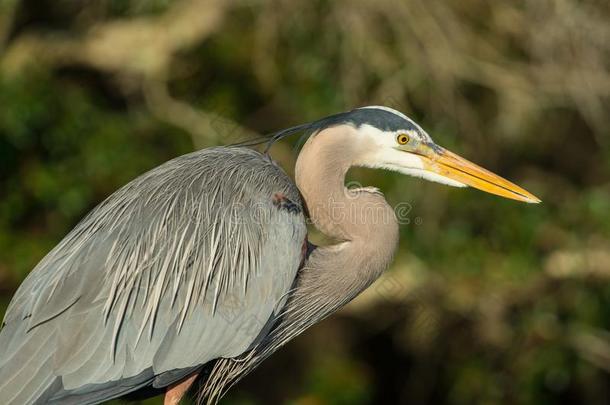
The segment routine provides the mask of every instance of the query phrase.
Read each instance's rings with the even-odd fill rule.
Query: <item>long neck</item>
[[[291,293],[278,321],[259,344],[238,361],[231,359],[221,359],[216,365],[202,392],[203,395],[215,395],[241,378],[277,349],[312,325],[334,312],[347,303],[377,279],[389,265],[395,251],[398,239],[398,227],[393,211],[380,194],[366,189],[347,190],[344,185],[345,176],[350,167],[359,162],[348,157],[358,157],[366,153],[367,146],[354,141],[353,127],[342,126],[323,131],[308,140],[298,158],[295,171],[296,183],[304,198],[312,221],[321,232],[336,240],[337,244],[315,248],[298,274],[295,288]]]
[[[350,167],[358,163],[357,157],[366,154],[368,145],[358,143],[352,127],[342,126],[323,131],[308,140],[298,158],[295,171],[296,183],[303,196],[313,223],[321,232],[336,240],[336,244],[315,248],[304,264],[298,275],[295,288],[284,308],[281,320],[270,333],[263,348],[257,355],[257,361],[265,357],[283,344],[315,323],[329,315],[350,301],[378,278],[391,262],[398,243],[398,225],[393,211],[381,195],[368,189],[347,190],[344,184],[346,174]]]
[[[364,155],[370,146],[358,141],[353,128],[348,126],[340,126],[322,132],[310,138],[302,150],[297,161],[295,172],[296,183],[306,203],[311,220],[318,230],[337,241],[337,244],[318,248],[310,258],[307,264],[310,273],[324,293],[336,299],[340,298],[351,299],[374,281],[389,266],[398,243],[398,228],[394,213],[381,194],[367,189],[347,189],[344,184],[346,174],[350,167],[358,163],[357,158]]]

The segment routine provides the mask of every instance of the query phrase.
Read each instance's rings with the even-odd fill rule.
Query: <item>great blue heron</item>
[[[454,186],[471,186],[508,198],[533,203],[541,201],[523,189],[436,145],[425,131],[405,115],[390,108],[373,106],[341,113],[276,133],[270,143],[300,131],[310,136],[297,157],[294,182],[266,155],[245,147],[214,147],[178,157],[133,180],[95,208],[36,266],[17,291],[6,313],[0,335],[0,403],[5,404],[55,403],[68,404],[93,404],[139,392],[165,393],[165,404],[177,404],[195,380],[200,379],[200,401],[214,402],[232,385],[285,343],[350,301],[377,279],[390,264],[398,243],[398,225],[393,211],[378,191],[371,188],[348,189],[343,185],[347,170],[353,166],[387,169]],[[318,247],[307,241],[306,217],[336,244]]]

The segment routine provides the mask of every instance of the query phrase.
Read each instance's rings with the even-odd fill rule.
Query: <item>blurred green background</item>
[[[406,218],[398,257],[387,274],[348,307],[295,340],[230,392],[223,404],[610,404],[610,6],[606,0],[544,0],[435,2],[423,0],[283,0],[279,1],[245,0],[0,0],[0,315],[26,274],[86,213],[121,185],[168,159],[199,148],[233,142],[360,106],[379,103],[401,110],[419,122],[438,143],[522,185],[544,201],[535,207],[468,190],[453,189],[390,173],[360,169],[350,172],[350,180],[382,188],[391,204],[402,207]],[[292,143],[274,147],[273,155],[291,173],[297,151]]]

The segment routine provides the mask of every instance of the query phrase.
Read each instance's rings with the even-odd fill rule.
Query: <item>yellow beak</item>
[[[435,146],[434,149],[428,150],[426,154],[422,156],[425,169],[433,172],[448,178],[489,193],[512,199],[529,203],[541,203],[540,199],[517,185],[461,157],[445,149]]]

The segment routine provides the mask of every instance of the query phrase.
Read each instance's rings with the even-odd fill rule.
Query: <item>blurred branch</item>
[[[215,144],[229,144],[241,140],[258,138],[258,134],[241,126],[233,121],[216,114],[196,109],[188,103],[177,100],[170,95],[166,83],[161,81],[150,80],[145,82],[144,89],[145,99],[150,110],[157,118],[184,130],[191,135],[194,147],[198,149]]]
[[[322,57],[335,61],[343,97],[348,105],[361,105],[372,94],[378,103],[403,105],[421,92],[422,87],[427,88],[426,113],[440,117],[452,116],[471,137],[490,133],[489,123],[482,119],[480,108],[464,91],[464,85],[477,85],[493,91],[500,112],[494,115],[494,124],[505,133],[517,133],[525,118],[537,117],[546,108],[569,107],[577,110],[594,130],[599,144],[609,143],[607,125],[607,104],[610,91],[610,29],[600,3],[578,2],[572,0],[526,1],[518,3],[494,3],[492,8],[486,1],[444,2],[381,0],[373,2],[361,0],[348,2],[332,2],[323,18],[301,2],[267,1],[260,15],[272,23],[257,25],[256,55],[275,55],[276,50],[297,26],[317,26],[316,31],[333,33],[334,43],[326,37],[321,40],[320,48],[333,50]],[[272,87],[275,83],[271,74],[290,61],[258,57],[262,66],[254,70],[262,82]],[[302,76],[316,68],[300,62],[295,71]],[[371,76],[377,78],[371,90],[365,90],[363,86]]]
[[[582,327],[574,327],[574,330],[571,335],[570,340],[580,355],[585,359],[597,367],[610,373],[610,335],[607,331],[599,330],[591,332],[582,331]]]
[[[2,70],[10,75],[22,70],[24,66],[35,62],[56,66],[80,64],[121,76],[139,79],[136,84],[144,93],[148,107],[157,118],[183,129],[191,135],[195,148],[201,148],[220,141],[227,143],[254,137],[254,133],[219,115],[197,110],[187,103],[175,99],[169,94],[166,81],[172,60],[176,53],[194,47],[218,29],[227,10],[236,1],[226,0],[182,0],[173,4],[168,11],[159,16],[135,18],[98,23],[89,29],[82,38],[70,38],[49,34],[26,34],[16,40],[2,61]]]
[[[597,5],[590,3],[581,4],[571,0],[547,0],[544,7],[531,0],[519,5],[499,3],[490,8],[485,1],[476,0],[467,4],[438,2],[383,0],[372,2],[360,0],[351,2],[332,2],[322,19],[315,7],[306,2],[271,1],[257,2],[253,20],[252,70],[269,93],[277,91],[279,72],[294,69],[292,76],[318,75],[319,67],[297,53],[287,59],[278,57],[286,40],[302,27],[317,27],[316,31],[333,33],[320,38],[320,60],[336,61],[341,97],[350,106],[361,104],[371,97],[377,102],[399,107],[408,106],[413,95],[421,94],[422,82],[428,86],[427,114],[439,117],[452,116],[462,131],[482,143],[484,135],[497,128],[506,133],[517,133],[525,118],[537,117],[546,108],[569,107],[579,112],[593,129],[600,145],[610,141],[607,129],[607,99],[610,91],[610,27]],[[103,22],[93,25],[80,39],[49,33],[25,33],[14,40],[0,64],[3,73],[14,74],[30,63],[45,63],[55,66],[82,64],[118,75],[161,79],[165,77],[177,52],[191,48],[218,30],[229,8],[244,2],[237,0],[181,0],[173,3],[164,14]],[[462,88],[474,84],[493,91],[500,112],[493,116],[495,128],[489,128],[490,122],[480,118],[481,113]],[[372,87],[362,85],[372,76],[378,79]],[[471,22],[472,15],[477,15],[482,24]]]
[[[13,26],[13,23],[17,9],[18,1],[16,0],[4,0],[0,5],[0,54],[2,54],[6,46],[10,32]]]
[[[1,66],[5,73],[14,74],[20,71],[24,66],[35,62],[58,66],[69,64],[84,64],[94,68],[118,74],[128,74],[147,77],[163,77],[167,72],[173,56],[179,51],[194,46],[219,28],[227,9],[233,2],[229,0],[183,0],[174,3],[167,12],[159,16],[140,17],[99,23],[90,28],[82,38],[70,38],[49,34],[25,34],[18,38],[9,48]]]
[[[610,253],[606,248],[598,247],[600,248],[593,247],[581,249],[563,250],[552,253],[547,259],[544,267],[547,274],[552,277],[558,279],[563,279],[593,277],[602,281],[606,281],[610,279]]]

